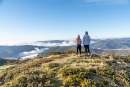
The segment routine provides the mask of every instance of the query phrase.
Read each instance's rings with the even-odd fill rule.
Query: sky
[[[23,42],[32,41],[54,40],[59,39],[59,40],[64,39],[71,39],[75,38],[79,33],[82,37],[85,31],[88,31],[91,37],[94,38],[119,38],[130,37],[130,0],[0,0],[0,43],[4,44],[5,43]]]

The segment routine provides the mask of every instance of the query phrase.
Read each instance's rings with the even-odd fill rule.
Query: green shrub
[[[130,56],[126,57],[128,58],[124,58],[124,62],[129,63],[130,63]]]
[[[57,80],[54,75],[46,72],[38,71],[39,70],[35,71],[31,71],[27,73],[24,75],[22,75],[17,78],[15,78],[17,79],[12,81],[13,83],[14,84],[10,84],[9,87],[37,87],[41,86],[39,87],[46,86],[52,87],[56,85]]]
[[[96,74],[96,70],[95,69],[91,69],[87,70],[83,68],[64,68],[64,70],[63,68],[61,72],[63,77],[65,77],[69,76],[76,75],[83,78],[86,78]]]
[[[86,80],[88,79],[84,80],[85,81],[81,82],[81,86],[84,87],[96,87],[96,83],[94,81],[90,80]]]
[[[93,79],[94,76],[96,76],[96,72],[97,73],[95,69],[89,69],[89,70],[82,68],[64,68],[61,72],[63,79],[64,85],[65,87],[74,86],[91,87],[89,86],[89,85],[91,81],[87,80],[89,79]],[[93,86],[92,87],[95,87],[95,82],[92,83]]]
[[[97,69],[98,74],[104,77],[113,78],[113,75],[115,75],[115,73],[113,69],[111,67],[107,66],[105,67],[107,68],[101,69]]]
[[[63,83],[65,87],[74,86],[80,86],[80,82],[82,81],[79,77],[75,76],[71,76],[69,77],[63,81],[65,83]]]
[[[63,77],[65,77],[73,75],[80,75],[78,74],[86,71],[84,68],[63,68],[61,72]]]
[[[78,87],[76,86],[81,87],[96,87],[96,85],[94,81],[86,79],[81,79],[80,77],[76,76],[72,76],[68,77],[68,78],[64,80],[64,87],[68,87],[72,86],[73,87]]]
[[[47,65],[49,66],[48,67],[51,69],[59,67],[61,65],[58,63],[51,63]]]
[[[109,82],[105,80],[103,80],[101,81],[97,83],[96,82],[96,87],[112,87],[114,86],[109,86]]]

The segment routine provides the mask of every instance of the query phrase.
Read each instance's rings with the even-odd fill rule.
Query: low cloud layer
[[[35,50],[24,52],[23,52],[18,55],[22,58],[21,59],[31,58],[35,57],[40,53],[45,52],[43,51],[48,50],[48,48],[44,48],[40,49],[38,48],[33,49]]]

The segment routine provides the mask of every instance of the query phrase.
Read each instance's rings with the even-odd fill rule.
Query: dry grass
[[[0,75],[0,81],[2,82],[1,87],[23,87],[18,84],[25,85],[26,82],[26,86],[22,86],[25,87],[29,87],[29,85],[34,85],[30,87],[38,87],[36,84],[39,84],[39,80],[41,85],[45,84],[52,87],[55,85],[55,87],[69,87],[66,85],[71,85],[72,87],[76,84],[81,87],[88,87],[92,80],[93,86],[94,87],[117,87],[113,85],[117,85],[119,87],[127,87],[130,83],[129,84],[130,78],[130,74],[128,70],[130,70],[126,65],[128,64],[124,59],[111,56],[92,57],[88,57],[86,60],[84,56],[80,57],[72,53],[70,54],[54,54],[56,55],[50,54],[48,57],[44,58],[37,58],[19,62],[14,66],[5,70]],[[42,80],[44,80],[48,83],[43,83]],[[34,79],[35,75],[36,76],[38,80]],[[27,82],[29,81],[33,81],[34,83]],[[27,81],[23,81],[23,79],[26,79]],[[43,87],[44,86],[39,86],[39,87]],[[46,75],[47,77],[47,78],[45,77]],[[123,79],[123,80],[121,79],[122,77]],[[9,86],[6,85],[8,84]],[[64,76],[65,74],[65,78]],[[16,79],[17,77],[17,81]]]

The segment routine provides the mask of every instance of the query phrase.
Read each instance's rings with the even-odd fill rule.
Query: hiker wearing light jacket
[[[85,32],[85,34],[83,38],[83,43],[85,50],[85,54],[90,55],[91,54],[89,46],[90,46],[90,43],[91,39],[88,33],[89,32]]]

